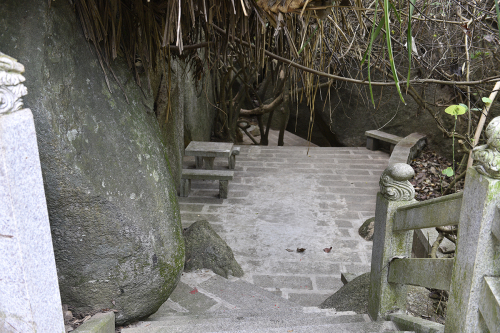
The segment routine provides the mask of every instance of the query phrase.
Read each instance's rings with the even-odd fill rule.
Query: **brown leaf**
[[[307,249],[303,248],[297,248],[297,252],[301,253],[305,251]]]
[[[324,248],[323,251],[327,253],[331,253],[330,252],[332,249],[332,247],[328,248]]]

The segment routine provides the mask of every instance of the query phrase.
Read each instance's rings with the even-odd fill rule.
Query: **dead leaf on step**
[[[288,248],[287,247],[286,251],[291,252],[293,252],[293,250]]]
[[[198,292],[198,291],[196,287],[191,291],[188,293],[193,294],[199,293]]]
[[[332,247],[328,248],[324,248],[323,251],[326,253],[330,253],[330,252],[332,249]]]
[[[300,253],[304,252],[306,249],[304,248],[297,248],[297,250],[296,251]]]

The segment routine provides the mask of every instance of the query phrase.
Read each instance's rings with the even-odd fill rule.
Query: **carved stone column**
[[[462,332],[467,333],[487,331],[486,326],[490,322],[489,330],[493,332],[498,326],[498,322],[487,315],[493,314],[492,308],[485,301],[483,293],[485,286],[485,277],[500,277],[500,271],[500,237],[499,233],[500,229],[500,117],[496,117],[490,123],[486,129],[485,133],[488,139],[486,145],[476,147],[471,154],[476,165],[467,171],[460,217],[459,230],[456,255],[453,270],[445,329],[447,333]]]
[[[25,333],[44,332],[62,333],[65,331],[51,235],[34,124],[31,111],[23,108],[22,96],[27,95],[27,88],[21,83],[25,80],[22,74],[25,68],[14,59],[0,52],[0,255],[0,332],[21,332]]]
[[[390,312],[406,308],[407,286],[388,282],[387,280],[390,261],[396,256],[410,257],[413,231],[393,232],[394,216],[397,208],[414,202],[415,190],[409,181],[414,175],[414,170],[406,163],[396,163],[385,170],[380,179],[380,191],[377,195],[371,267],[370,287],[368,311],[373,320],[382,319]]]

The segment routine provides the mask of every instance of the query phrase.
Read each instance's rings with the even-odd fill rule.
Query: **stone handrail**
[[[500,324],[500,265],[495,248],[500,240],[500,176],[500,116],[491,122],[486,131],[489,144],[474,149],[473,156],[478,165],[468,170],[463,194],[455,194],[419,203],[414,200],[414,189],[408,180],[415,174],[409,165],[402,163],[391,164],[383,173],[380,180],[380,191],[377,196],[377,200],[369,300],[369,314],[373,319],[394,317],[394,313],[406,310],[407,284],[417,285],[450,291],[446,323],[439,330],[447,333],[456,332],[473,332],[490,330],[495,332]],[[456,224],[460,225],[455,259],[411,259],[412,237],[412,229]],[[397,316],[399,329],[411,328],[417,331],[423,331],[429,328],[415,329],[418,325],[425,325],[409,316],[402,314]],[[400,324],[407,321],[408,325]]]
[[[463,192],[452,194],[400,207],[396,210],[393,231],[402,231],[427,228],[443,226],[456,225],[458,224],[460,216],[460,212],[462,204]]]

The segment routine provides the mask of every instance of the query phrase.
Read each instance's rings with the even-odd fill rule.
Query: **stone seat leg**
[[[203,166],[203,157],[201,156],[196,156],[195,159],[195,165],[197,169],[201,169]]]
[[[204,164],[204,168],[208,170],[213,170],[214,168],[214,163],[215,157],[203,157]]]
[[[228,164],[228,168],[231,169],[235,169],[235,155],[233,154],[232,153],[229,157]]]
[[[367,137],[367,139],[366,148],[370,150],[378,150],[379,146],[379,144],[378,139],[370,138],[372,137]]]
[[[180,186],[180,196],[183,197],[188,197],[191,187],[191,179],[181,179]]]
[[[228,195],[228,185],[229,181],[227,180],[219,180],[219,195],[221,199],[227,199]]]

